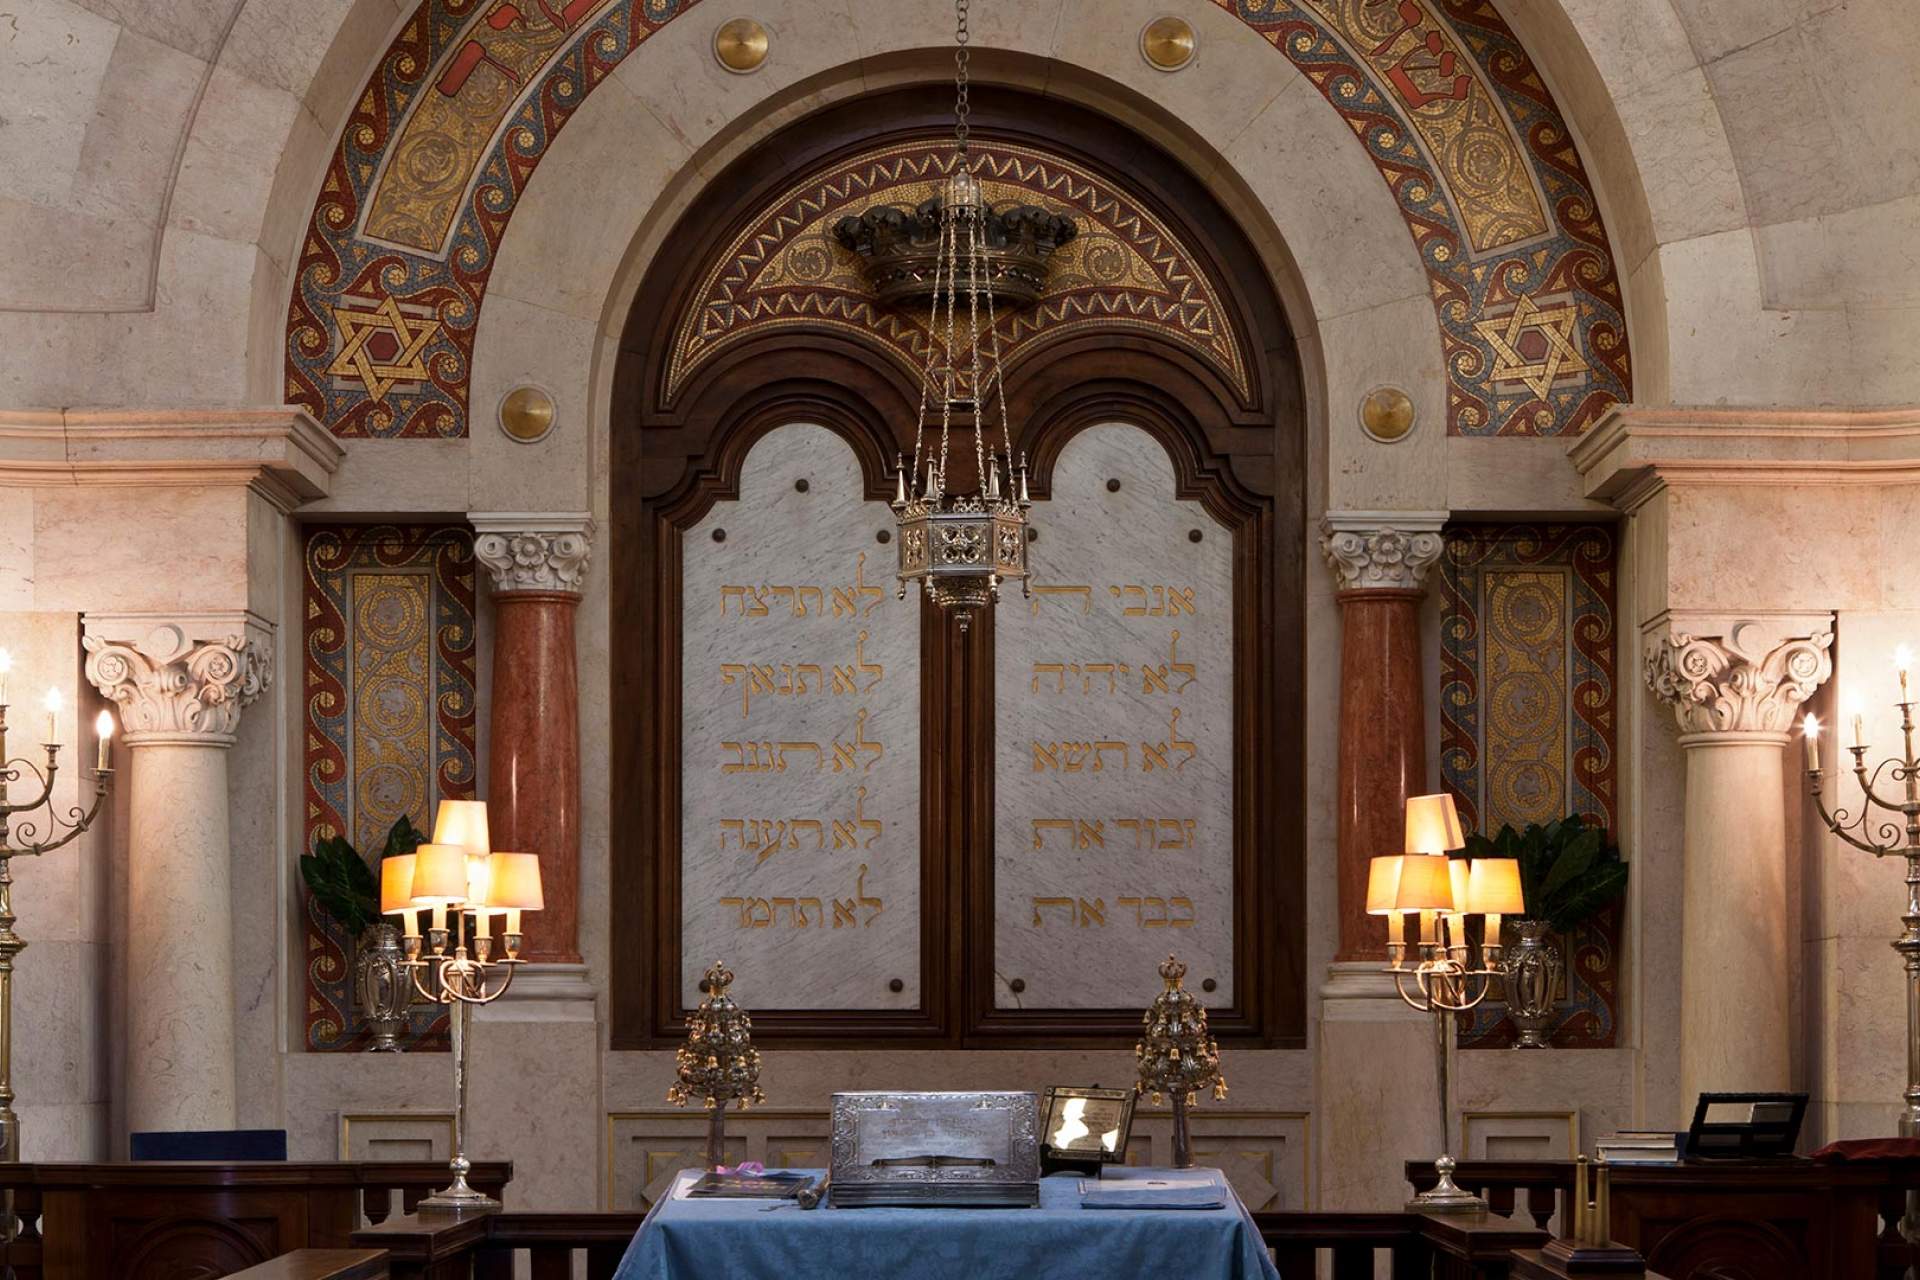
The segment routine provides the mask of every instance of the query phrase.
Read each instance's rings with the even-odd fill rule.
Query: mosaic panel
[[[528,178],[570,115],[625,56],[698,0],[423,0],[363,90],[332,159],[300,253],[286,332],[286,395],[343,436],[465,436],[473,336],[496,251]],[[1273,44],[1347,122],[1393,193],[1428,274],[1449,377],[1448,432],[1466,435],[1577,435],[1632,389],[1619,281],[1588,178],[1550,92],[1490,0],[1212,0]]]
[[[403,815],[427,829],[439,798],[473,798],[475,781],[475,584],[470,532],[450,526],[315,526],[306,531],[303,648],[305,849],[318,837],[345,834],[365,856],[378,852],[393,821]],[[319,1051],[364,1049],[367,1034],[353,1005],[353,940],[303,892],[306,1047]],[[444,1041],[445,1022],[429,1007],[416,1012],[402,1041],[409,1047],[435,1047]]]
[[[858,259],[831,237],[838,220],[880,204],[915,207],[937,194],[953,163],[950,142],[935,138],[877,148],[808,175],[783,191],[744,226],[703,281],[675,334],[665,393],[670,403],[694,369],[737,341],[767,327],[803,324],[840,329],[878,340],[915,376],[926,368],[928,347],[936,342],[923,310],[899,311],[874,305]],[[1069,161],[1026,147],[982,141],[972,149],[986,195],[994,203],[1034,204],[1075,218],[1080,233],[1052,256],[1048,289],[1030,309],[1000,309],[994,326],[1006,363],[1016,363],[1043,342],[1090,327],[1154,332],[1184,347],[1212,367],[1244,397],[1250,394],[1243,336],[1234,331],[1218,286],[1168,227],[1134,196]]]
[[[1506,524],[1456,526],[1447,530],[1441,580],[1443,594],[1441,767],[1445,785],[1455,796],[1467,830],[1489,833],[1508,823],[1517,827],[1578,813],[1616,830],[1615,542],[1611,527],[1599,525]],[[1566,1018],[1553,1037],[1558,1047],[1610,1047],[1616,1042],[1621,918],[1614,907],[1566,938]],[[1513,1042],[1513,1026],[1498,1007],[1482,1007],[1464,1030],[1462,1044],[1488,1048]]]

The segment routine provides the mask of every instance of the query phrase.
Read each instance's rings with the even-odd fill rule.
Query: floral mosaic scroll
[[[1578,812],[1617,831],[1616,547],[1609,526],[1564,524],[1491,524],[1449,527],[1442,562],[1441,770],[1467,829],[1490,833],[1507,823],[1520,827]],[[1616,905],[1567,938],[1564,1016],[1552,1039],[1556,1047],[1612,1047],[1617,1041],[1622,919]],[[1512,1044],[1515,1028],[1491,1000],[1469,1020],[1460,1040],[1464,1047],[1495,1047]]]
[[[440,798],[473,798],[475,782],[475,575],[470,532],[460,527],[404,525],[312,526],[306,530],[302,680],[304,847],[322,835],[344,834],[364,855],[380,849],[389,826],[402,814],[426,830]],[[368,1036],[353,1005],[354,941],[302,891],[305,1045],[315,1051],[364,1049]],[[413,1013],[401,1042],[407,1048],[442,1046],[445,1019],[430,1005]]]

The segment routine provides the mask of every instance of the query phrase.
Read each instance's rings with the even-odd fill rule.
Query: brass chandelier
[[[939,206],[939,243],[929,307],[927,363],[923,371],[912,464],[900,460],[893,508],[899,528],[899,597],[913,581],[935,605],[956,610],[963,631],[975,610],[995,603],[1003,581],[1018,579],[1027,595],[1028,472],[1024,454],[1016,461],[1011,444],[988,258],[988,226],[991,213],[969,155],[968,0],[956,0],[955,153]],[[950,482],[950,442],[956,419],[971,420],[976,489],[955,493]],[[938,452],[927,436],[932,402],[939,400]],[[1001,437],[998,452],[988,440],[997,414]]]

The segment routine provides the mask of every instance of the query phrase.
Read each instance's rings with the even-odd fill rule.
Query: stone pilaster
[[[491,689],[488,807],[494,848],[540,854],[546,909],[527,916],[525,954],[532,962],[579,967],[578,912],[580,825],[579,709],[575,617],[593,548],[594,522],[585,514],[487,513],[471,515],[476,531],[475,555],[492,577],[495,618]],[[584,986],[584,971],[578,971],[571,986]],[[525,983],[530,996],[542,983]]]
[[[194,615],[88,615],[85,620],[86,677],[118,708],[130,752],[128,986],[128,1126],[133,1131],[233,1128],[236,1120],[235,1037],[227,748],[231,747],[242,710],[272,683],[271,628],[253,614],[237,613]]]
[[[1403,799],[1426,790],[1425,725],[1419,618],[1426,574],[1442,553],[1444,513],[1330,512],[1323,521],[1322,550],[1337,582],[1342,624],[1338,783],[1338,870],[1340,929],[1336,962],[1384,963],[1385,924],[1363,912],[1369,858],[1401,849]]]
[[[1681,1104],[1688,1109],[1699,1092],[1710,1090],[1785,1090],[1791,1083],[1788,1015],[1789,933],[1787,921],[1783,750],[1800,707],[1831,674],[1832,615],[1739,617],[1669,614],[1648,640],[1643,667],[1649,688],[1675,715],[1686,756],[1681,997]]]
[[[1385,923],[1364,914],[1368,859],[1402,848],[1404,798],[1427,790],[1419,615],[1427,575],[1441,553],[1444,513],[1334,512],[1322,522],[1322,549],[1335,581],[1342,626],[1337,791],[1338,945],[1322,996],[1316,1068],[1324,1122],[1319,1124],[1323,1202],[1344,1205],[1391,1203],[1404,1196],[1398,1166],[1409,1153],[1439,1149],[1432,1023],[1400,1002],[1385,974]]]

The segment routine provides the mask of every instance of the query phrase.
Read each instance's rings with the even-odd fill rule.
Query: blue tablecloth
[[[987,1280],[1034,1280],[1041,1277],[1179,1278],[1189,1280],[1279,1280],[1249,1214],[1229,1188],[1226,1208],[1214,1210],[1082,1209],[1078,1178],[1056,1176],[1041,1181],[1041,1204],[1033,1209],[819,1208],[808,1212],[787,1201],[770,1210],[765,1201],[661,1198],[648,1215],[622,1260],[615,1280]],[[1112,1169],[1108,1179],[1156,1176],[1165,1170]]]

